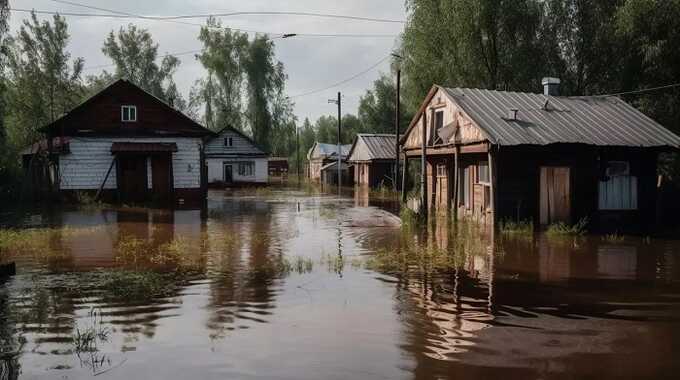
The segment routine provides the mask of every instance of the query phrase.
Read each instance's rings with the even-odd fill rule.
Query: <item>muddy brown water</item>
[[[471,229],[455,233],[445,220],[421,230],[396,225],[395,218],[362,197],[341,197],[279,189],[261,195],[211,192],[206,211],[163,211],[143,209],[89,209],[3,216],[2,223],[24,228],[51,228],[49,233],[37,233],[13,248],[18,274],[0,284],[0,336],[2,347],[0,378],[119,379],[153,378],[172,379],[428,379],[469,378],[542,379],[677,378],[680,368],[680,245],[677,241],[628,237],[612,239],[596,236],[573,238],[510,236],[490,238],[488,232]],[[119,273],[176,274],[150,281],[144,275],[118,278]]]

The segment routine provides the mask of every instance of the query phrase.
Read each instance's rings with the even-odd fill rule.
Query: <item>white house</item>
[[[217,185],[264,184],[268,182],[268,154],[256,145],[253,140],[241,132],[231,127],[226,127],[205,143],[205,154],[209,184]]]
[[[101,199],[128,202],[158,201],[162,203],[181,205],[199,203],[207,197],[203,169],[203,139],[213,133],[159,99],[126,80],[118,80],[41,130],[47,138],[22,152],[25,169],[33,173],[49,173],[47,179],[43,178],[36,182],[65,194],[96,193]]]

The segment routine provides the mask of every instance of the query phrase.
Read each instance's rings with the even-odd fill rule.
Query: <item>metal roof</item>
[[[396,154],[395,147],[395,134],[357,134],[355,140],[349,153],[349,161],[367,161],[372,160],[395,159]]]
[[[680,137],[659,124],[619,98],[615,97],[564,97],[539,94],[463,88],[439,88],[450,97],[476,122],[491,143],[501,145],[519,145],[523,144],[542,145],[557,143],[578,143],[607,146],[659,147],[663,146],[680,147]],[[516,119],[511,118],[511,110],[517,110]]]
[[[337,155],[337,144],[333,144],[321,143],[316,142],[313,146],[308,153],[308,159],[324,158]],[[347,157],[351,147],[351,144],[341,145],[341,154],[343,158]]]

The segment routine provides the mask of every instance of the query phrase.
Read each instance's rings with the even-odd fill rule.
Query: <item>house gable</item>
[[[206,157],[235,156],[266,156],[267,154],[263,149],[259,148],[253,140],[241,132],[231,127],[226,127],[216,134],[217,135],[206,142],[205,149]]]
[[[128,81],[122,79],[116,81],[98,93],[88,99],[54,122],[42,128],[42,131],[53,135],[68,136],[206,136],[212,133],[190,118],[144,90]]]
[[[431,90],[410,124],[401,141],[404,149],[420,149],[422,142],[422,121],[423,115],[427,115],[426,138],[428,147],[449,145],[454,143],[461,144],[470,144],[482,142],[488,140],[487,135],[449,94],[442,87],[434,86]],[[442,127],[439,133],[435,133],[435,117],[441,111]]]

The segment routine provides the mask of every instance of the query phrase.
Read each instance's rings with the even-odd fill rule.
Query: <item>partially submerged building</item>
[[[198,204],[206,198],[206,179],[204,171],[203,141],[211,132],[169,105],[126,80],[118,80],[85,101],[52,123],[40,129],[46,136],[45,140],[28,148],[23,153],[23,162],[28,173],[48,173],[47,177],[36,182],[41,186],[49,186],[63,195],[74,196],[80,193],[92,193],[105,200],[128,202],[156,201],[172,205]],[[45,170],[35,169],[46,165],[50,167]],[[38,157],[51,157],[43,161]]]
[[[268,157],[268,169],[270,177],[277,177],[286,178],[289,172],[289,166],[287,157]]]
[[[680,147],[680,138],[618,97],[557,97],[558,79],[546,78],[544,94],[509,92],[477,89],[433,87],[428,94],[401,140],[403,150],[408,159],[426,157],[426,202],[431,209],[454,211],[460,217],[468,217],[489,223],[506,220],[519,221],[532,221],[536,224],[545,225],[561,222],[571,224],[588,217],[593,228],[623,231],[643,229],[655,220],[657,181],[657,158],[660,152],[675,151]]]
[[[205,151],[209,184],[213,185],[224,186],[256,184],[268,184],[268,154],[262,149],[249,137],[237,129],[230,127],[225,127],[207,141]]]
[[[321,176],[322,168],[338,160],[338,144],[328,144],[316,142],[310,149],[307,155],[307,177],[313,181],[321,181]],[[351,147],[351,144],[340,145],[340,161],[346,161],[348,153]]]
[[[348,155],[348,162],[353,166],[354,176],[354,183],[360,185],[373,187],[386,186],[392,186],[394,178],[394,168],[396,157],[396,138],[394,134],[358,134],[355,138]]]

